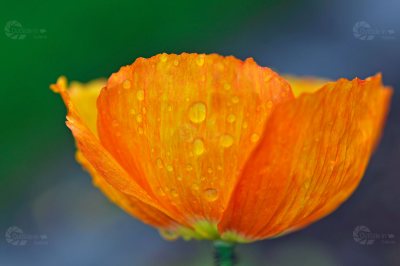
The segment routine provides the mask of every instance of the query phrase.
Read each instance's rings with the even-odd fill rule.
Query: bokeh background
[[[74,142],[64,123],[65,109],[60,99],[47,88],[61,73],[73,80],[86,81],[100,77],[107,77],[121,66],[132,63],[139,56],[148,57],[161,52],[215,52],[225,55],[234,55],[242,59],[253,56],[259,64],[271,67],[279,72],[301,75],[316,75],[332,79],[362,77],[382,72],[385,83],[396,89],[382,142],[372,159],[360,187],[349,201],[328,217],[301,231],[279,238],[238,247],[240,265],[400,265],[400,92],[400,1],[388,1],[360,0],[346,1],[233,0],[115,1],[111,4],[100,1],[4,1],[0,9],[0,192],[0,265],[212,265],[211,243],[194,241],[167,242],[160,238],[157,231],[132,218],[110,203],[91,183],[90,177],[74,160]],[[355,242],[352,231],[361,224],[380,235],[391,234],[394,238],[389,241],[377,240],[370,245]],[[14,225],[33,237],[43,237],[27,243],[8,243],[5,232]],[[8,30],[9,23],[25,29],[25,36]],[[368,26],[376,31],[368,35],[362,29]]]

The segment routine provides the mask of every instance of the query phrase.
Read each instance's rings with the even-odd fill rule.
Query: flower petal
[[[265,121],[276,104],[293,97],[288,84],[270,69],[259,67],[251,58],[243,62],[233,57],[224,57],[217,55],[202,55],[192,54],[172,55],[163,54],[147,59],[139,58],[130,66],[124,67],[110,78],[98,101],[99,117],[98,129],[100,138],[103,144],[118,161],[142,186],[151,189],[164,207],[175,213],[180,213],[190,223],[202,222],[194,226],[200,228],[214,228],[209,224],[200,220],[218,221],[230,197],[231,192],[246,158],[255,146],[262,131]]]
[[[68,109],[67,124],[73,134],[77,144],[80,163],[91,173],[96,184],[100,186],[107,196],[111,196],[111,199],[118,202],[120,206],[127,210],[141,220],[156,226],[175,226],[173,221],[167,213],[154,198],[131,178],[121,166],[116,162],[112,156],[101,144],[96,136],[89,128],[86,123],[92,122],[92,116],[83,116],[78,112],[78,108],[84,106],[84,102],[81,102],[76,106],[77,101],[73,101],[69,89],[67,89],[67,82],[65,78],[61,77],[56,84],[51,86],[54,91],[60,93]],[[92,97],[88,97],[90,106]],[[94,114],[90,110],[87,114]]]
[[[293,94],[297,97],[302,94],[305,93],[313,93],[315,92],[331,81],[326,79],[320,78],[310,77],[288,76],[284,76],[284,77],[288,82],[290,85],[292,89]]]
[[[342,79],[334,83],[329,83],[321,89],[312,94],[303,94],[297,98],[278,106],[272,114],[266,125],[264,135],[259,145],[248,161],[219,227],[227,235],[237,234],[246,239],[254,240],[276,236],[297,229],[315,221],[331,212],[350,196],[360,181],[381,130],[388,108],[391,90],[382,87],[380,74],[364,81],[357,79],[350,81]]]

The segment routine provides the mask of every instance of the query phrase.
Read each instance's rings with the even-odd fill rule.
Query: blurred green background
[[[0,127],[0,265],[204,265],[212,263],[211,249],[207,243],[178,241],[171,244],[160,239],[156,231],[131,218],[109,202],[91,184],[90,177],[74,162],[74,141],[65,125],[65,109],[60,99],[47,88],[58,76],[65,75],[71,80],[87,81],[100,77],[107,77],[121,66],[132,63],[139,56],[148,57],[161,52],[177,53],[192,52],[217,53],[245,58],[251,56],[262,65],[272,67],[280,72],[304,75],[318,75],[334,79],[341,77],[364,77],[382,71],[385,83],[396,87],[400,87],[400,23],[398,13],[400,6],[398,1],[328,1],[251,0],[193,1],[117,1],[110,3],[95,1],[74,1],[56,2],[48,1],[5,2],[1,4],[0,19],[5,31],[0,33],[1,74],[0,105],[1,122]],[[276,240],[266,241],[238,248],[241,254],[240,265],[400,265],[399,168],[400,149],[399,138],[399,97],[395,95],[384,138],[359,189],[349,202],[332,215],[308,229]],[[45,234],[48,240],[40,245],[11,246],[2,236],[10,226],[16,226],[31,234]],[[395,234],[395,243],[376,243],[368,247],[355,242],[351,233],[357,225],[365,225],[375,232]],[[360,40],[353,27],[360,21],[366,21],[373,27],[394,32],[377,34],[373,40]],[[9,34],[9,23],[23,28],[25,33]]]

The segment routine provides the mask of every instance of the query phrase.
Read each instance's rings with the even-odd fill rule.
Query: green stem
[[[234,248],[235,248],[234,244],[226,242],[219,240],[215,241],[214,240],[215,256],[215,265],[218,266],[231,266],[235,265],[236,260]]]

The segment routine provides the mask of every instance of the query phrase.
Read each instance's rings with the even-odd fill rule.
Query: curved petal
[[[276,104],[293,97],[288,84],[270,69],[259,67],[251,58],[243,62],[233,57],[223,57],[215,54],[211,55],[185,54],[179,55],[162,54],[148,59],[139,58],[132,65],[121,68],[119,72],[111,76],[98,101],[99,116],[98,127],[101,142],[129,173],[135,177],[138,183],[152,191],[163,205],[174,213],[180,213],[191,224],[205,220],[213,222],[218,221],[229,199],[234,185],[245,160],[256,145],[264,124],[272,109]],[[196,224],[203,228],[213,228],[208,224]]]
[[[219,227],[227,236],[238,235],[245,239],[254,240],[276,236],[297,229],[315,221],[331,212],[350,196],[360,181],[383,125],[392,91],[382,86],[380,74],[364,81],[357,79],[350,81],[344,79],[328,84],[313,94],[303,94],[297,98],[278,106],[268,120],[262,140],[248,161]]]
[[[92,102],[93,97],[87,97],[89,100],[87,107],[82,100],[86,98],[71,94],[67,86],[66,78],[60,77],[56,84],[51,86],[54,91],[60,93],[68,109],[67,121],[67,125],[71,130],[76,141],[79,153],[79,161],[92,175],[96,184],[100,186],[107,196],[111,196],[111,199],[118,202],[120,206],[127,210],[143,221],[158,226],[167,226],[168,222],[173,226],[172,219],[166,217],[170,216],[151,195],[140,186],[136,182],[114,159],[110,153],[103,147],[95,135],[86,124],[92,122],[93,117],[91,115],[87,116],[81,116],[80,111],[80,107],[88,108]],[[93,111],[88,111],[87,114],[93,114]]]
[[[177,223],[169,217],[159,210],[137,199],[138,198],[131,197],[121,192],[110,185],[103,177],[99,175],[95,168],[91,165],[79,150],[77,153],[77,160],[90,174],[92,176],[94,185],[98,187],[108,198],[110,200],[129,214],[137,218],[143,222],[152,226],[160,228],[173,228],[177,227]]]
[[[306,77],[295,76],[287,75],[288,76],[284,76],[285,80],[289,83],[292,89],[292,91],[295,97],[297,97],[304,93],[313,93],[315,92],[331,81],[327,79],[311,77],[306,76]]]
[[[72,82],[69,84],[68,91],[70,99],[73,104],[76,108],[79,113],[80,117],[83,121],[93,133],[97,135],[97,109],[96,102],[101,90],[106,84],[106,79],[97,79],[84,84],[79,82]]]

